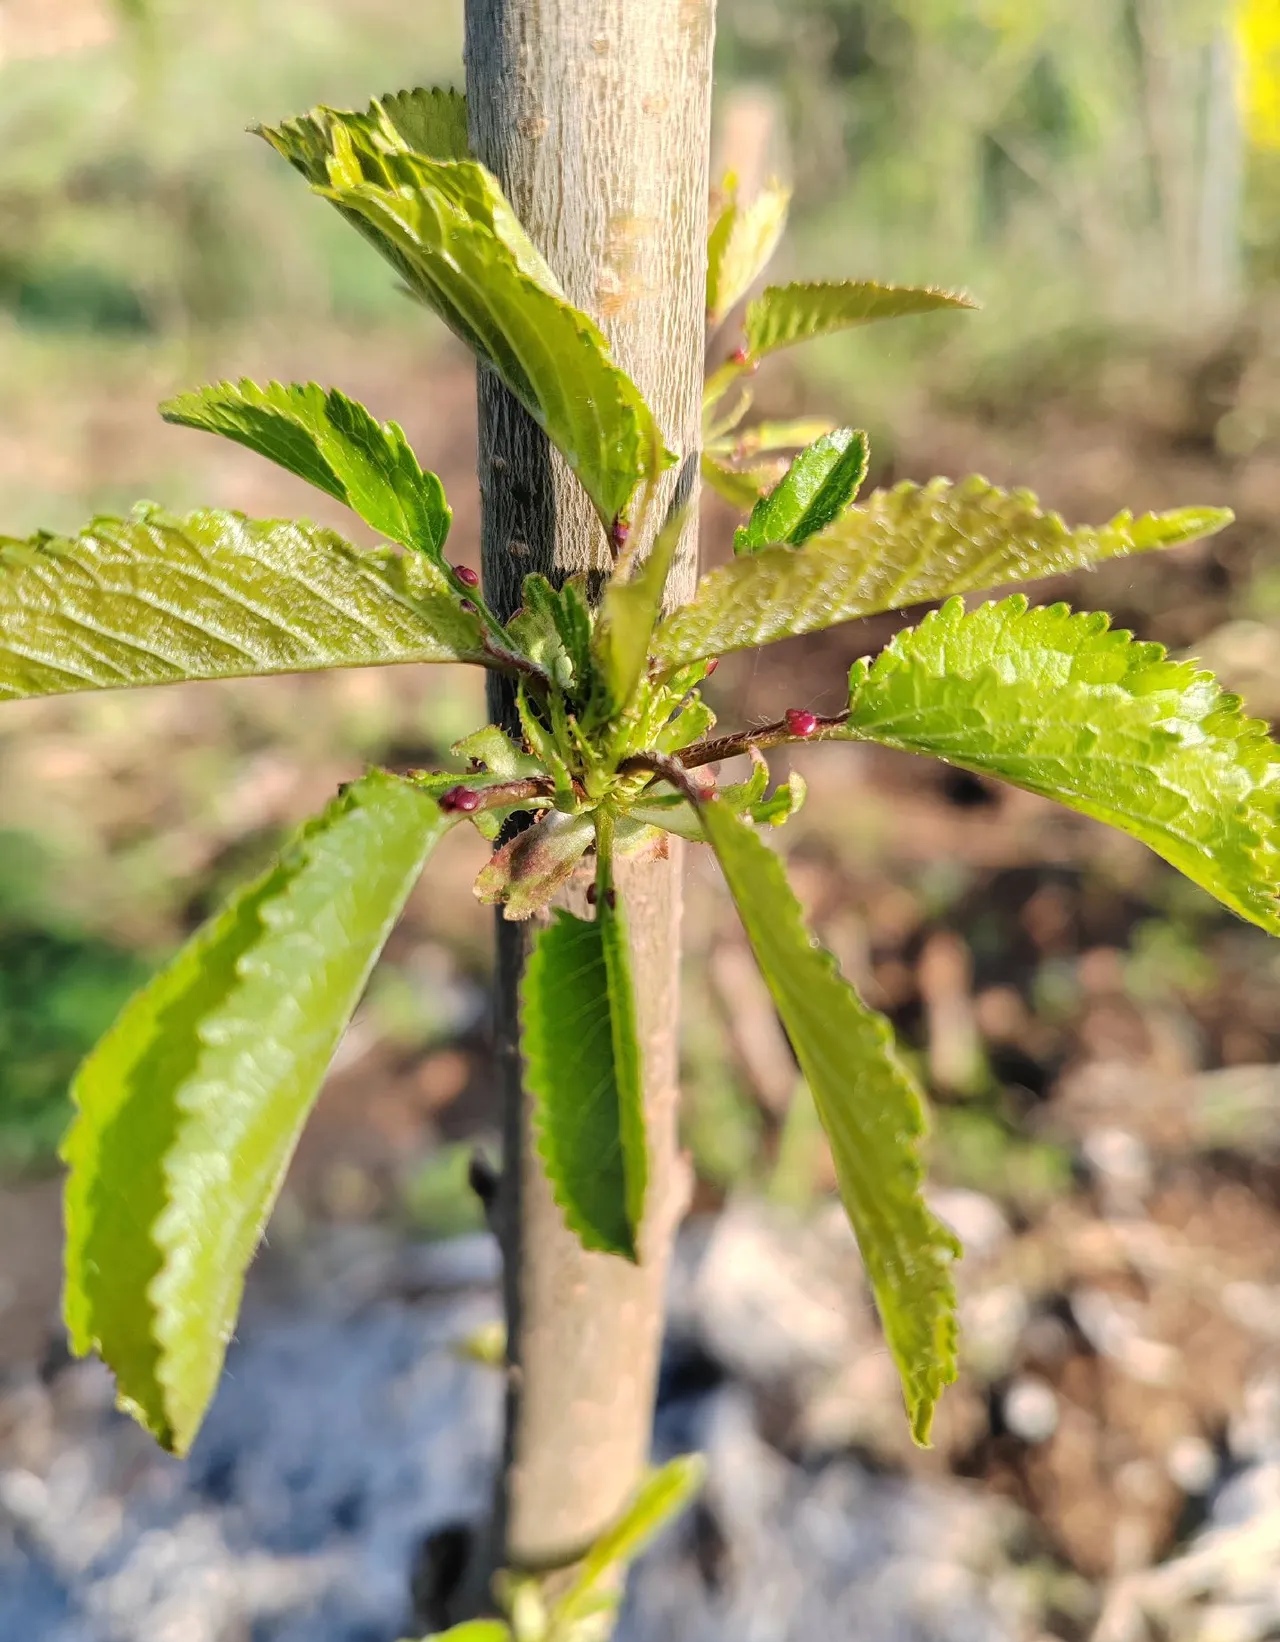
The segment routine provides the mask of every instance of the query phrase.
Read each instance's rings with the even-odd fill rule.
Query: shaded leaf
[[[261,133],[392,262],[410,287],[499,375],[560,450],[593,501],[606,527],[624,513],[635,487],[670,462],[651,412],[633,382],[613,361],[602,333],[589,317],[569,304],[546,262],[521,227],[492,174],[473,160],[431,158],[411,150],[385,110],[376,103],[364,116],[322,109]]]
[[[816,1104],[831,1146],[841,1192],[868,1272],[887,1339],[898,1369],[915,1440],[926,1443],[937,1398],[956,1373],[955,1297],[950,1265],[959,1251],[955,1238],[924,1205],[919,1147],[925,1128],[923,1100],[895,1051],[889,1022],[866,1007],[839,973],[834,958],[813,941],[778,857],[723,802],[712,800],[699,808],[706,836],[714,848],[751,945]]]
[[[958,598],[896,637],[874,663],[858,662],[851,673],[849,734],[924,753],[1036,792],[1131,833],[1234,911],[1274,933],[1280,933],[1280,748],[1194,662],[1173,662],[1157,644],[1136,642],[1101,614],[1072,614],[1064,604],[1031,609],[1018,595],[967,614]]]
[[[691,1454],[677,1457],[648,1475],[618,1523],[598,1538],[579,1566],[573,1584],[554,1612],[559,1623],[570,1623],[583,1615],[599,1584],[614,1570],[629,1567],[657,1534],[684,1512],[704,1486],[707,1466],[701,1455]]]
[[[796,457],[775,490],[754,505],[749,522],[734,533],[734,553],[751,553],[769,545],[799,545],[830,526],[854,500],[866,476],[870,452],[865,432],[842,427],[822,436]]]
[[[744,324],[747,354],[756,359],[788,346],[875,321],[910,316],[943,309],[971,309],[977,306],[967,294],[934,288],[905,287],[866,282],[823,283],[815,282],[769,287],[748,306]]]
[[[243,1280],[302,1127],[366,979],[431,848],[450,822],[427,795],[395,777],[377,772],[354,784],[303,830],[270,871],[236,896],[128,1006],[82,1067],[72,1088],[78,1114],[65,1142],[67,1226],[65,1316],[74,1352],[98,1351],[116,1373],[120,1400],[172,1452],[188,1450],[215,1387],[240,1303]]]
[[[536,1103],[535,1121],[538,1149],[566,1223],[586,1247],[636,1260],[647,1174],[642,1085],[627,940],[621,914],[600,897],[593,922],[581,920],[558,908],[551,924],[539,932],[527,965],[521,992],[521,1026],[528,1085]]]
[[[713,223],[709,233],[706,307],[708,327],[715,329],[760,276],[773,256],[785,228],[792,191],[771,183],[746,206],[731,196]]]
[[[569,816],[552,810],[496,851],[475,880],[475,894],[484,905],[502,904],[507,921],[524,921],[546,908],[555,893],[569,881],[594,839],[594,821],[589,814]]]
[[[655,636],[655,654],[667,668],[825,628],[844,621],[989,586],[1036,579],[1092,566],[1109,558],[1178,545],[1222,530],[1233,516],[1225,509],[1189,508],[1137,517],[1125,511],[1101,527],[1068,527],[1057,513],[1043,511],[1030,491],[1003,492],[978,476],[955,484],[937,478],[924,487],[909,483],[876,492],[846,511],[833,527],[798,549],[766,549],[716,570],[702,580],[693,600],[664,621]]]
[[[449,530],[451,515],[439,477],[422,470],[399,425],[378,423],[363,406],[335,390],[327,391],[315,384],[285,386],[274,381],[262,388],[246,378],[237,383],[226,382],[176,397],[160,405],[161,415],[170,422],[224,436],[266,457],[346,504],[385,538],[439,557]]]
[[[425,555],[356,551],[333,532],[304,523],[249,520],[238,514],[208,510],[179,517],[142,507],[128,520],[99,518],[74,540],[43,535],[26,542],[0,541],[0,700],[73,691],[365,665],[485,659],[478,617],[463,610],[440,569]]]

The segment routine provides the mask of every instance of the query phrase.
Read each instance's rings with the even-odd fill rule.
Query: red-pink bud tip
[[[810,710],[791,708],[786,711],[784,718],[788,733],[799,738],[811,737],[817,730],[820,724],[817,715]]]
[[[480,577],[477,571],[470,567],[463,564],[454,565],[454,572],[460,582],[471,588],[477,587],[480,582]]]
[[[474,789],[459,785],[448,790],[439,797],[438,802],[440,808],[449,813],[471,813],[479,809],[481,802],[481,794]]]
[[[720,664],[720,658],[712,658],[707,664],[704,677],[710,677],[715,673]]]
[[[614,519],[609,532],[611,545],[616,552],[621,551],[628,541],[631,529],[630,524],[624,519],[619,517]]]
[[[470,599],[460,599],[459,604],[459,608],[466,613],[476,613],[476,606]]]
[[[740,346],[734,350],[730,356],[730,363],[738,367],[754,372],[758,369],[759,361],[752,357],[745,346]]]

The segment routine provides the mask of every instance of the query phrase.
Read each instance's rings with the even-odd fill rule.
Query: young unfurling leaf
[[[849,620],[992,585],[1033,580],[1091,566],[1109,558],[1178,545],[1220,531],[1233,516],[1225,509],[1189,508],[1138,517],[1124,511],[1102,527],[1068,527],[1057,513],[1043,511],[1029,491],[1006,492],[975,476],[957,484],[937,479],[922,487],[907,482],[848,508],[833,526],[798,549],[774,548],[746,555],[704,577],[692,601],[663,621],[655,636],[656,658],[667,668],[817,630]]]
[[[866,476],[869,454],[866,433],[843,427],[821,436],[797,456],[782,479],[769,495],[758,500],[746,525],[735,531],[734,553],[752,553],[771,545],[799,546],[831,525],[853,501]]]
[[[1170,661],[1158,644],[1136,642],[1101,614],[1072,614],[1064,604],[1032,609],[1017,595],[966,614],[958,598],[896,637],[873,663],[857,662],[850,677],[849,734],[915,752],[924,752],[1041,794],[1130,833],[1240,915],[1280,935],[1280,748],[1195,663]]]
[[[785,227],[792,191],[771,183],[747,205],[740,202],[732,189],[709,231],[706,305],[708,329],[715,330],[763,272],[776,250]]]
[[[399,425],[378,423],[363,406],[335,390],[326,390],[313,383],[286,387],[275,381],[262,388],[245,378],[238,383],[225,382],[174,398],[161,405],[161,416],[173,423],[221,435],[257,452],[343,502],[388,540],[440,557],[452,518],[439,477],[422,470]]]
[[[910,316],[943,309],[971,309],[977,305],[966,294],[930,287],[903,287],[866,282],[798,283],[767,288],[748,307],[745,319],[746,352],[754,360],[788,346],[879,320]]]
[[[244,1276],[320,1083],[379,953],[431,849],[451,821],[424,792],[390,775],[375,773],[353,784],[301,833],[267,874],[234,898],[126,1008],[78,1073],[73,1091],[78,1114],[64,1144],[67,1233],[65,1315],[74,1351],[98,1351],[116,1374],[120,1401],[172,1452],[186,1453],[214,1390],[240,1302]]]
[[[464,610],[441,569],[427,555],[356,551],[333,532],[304,523],[249,520],[238,514],[209,510],[178,518],[145,506],[127,520],[98,518],[74,540],[42,535],[25,542],[0,540],[0,700],[85,690],[404,662],[485,661],[481,627],[476,614]]]

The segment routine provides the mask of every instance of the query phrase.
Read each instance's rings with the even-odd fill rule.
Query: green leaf
[[[422,1642],[513,1642],[513,1633],[504,1622],[496,1620],[477,1620],[463,1623],[444,1632],[433,1633]]]
[[[728,200],[709,232],[706,306],[708,327],[714,330],[749,289],[772,258],[785,228],[792,191],[771,183],[748,205],[741,205],[735,195]]]
[[[434,843],[451,822],[424,793],[388,774],[374,773],[355,783],[304,829],[269,872],[237,895],[128,1006],[84,1064],[72,1088],[78,1115],[67,1138],[65,1318],[75,1353],[98,1351],[116,1373],[120,1401],[172,1452],[186,1453],[214,1390],[242,1296],[243,1279],[321,1081],[375,961]]]
[[[937,1398],[956,1373],[955,1297],[951,1269],[959,1244],[924,1205],[919,1147],[926,1127],[922,1097],[895,1052],[889,1022],[866,1007],[838,971],[834,959],[813,941],[777,856],[723,802],[712,800],[699,808],[705,832],[716,853],[754,953],[813,1096],[832,1149],[842,1197],[863,1256],[892,1355],[897,1365],[915,1440],[926,1444]]]
[[[523,921],[544,910],[558,890],[567,883],[594,840],[594,822],[590,814],[566,815],[552,810],[496,851],[480,872],[475,883],[475,894],[484,905],[502,904],[506,921]]]
[[[332,532],[302,522],[252,521],[234,513],[205,511],[178,518],[144,507],[127,520],[99,518],[76,539],[41,535],[26,542],[0,540],[0,700],[76,691],[364,665],[485,659],[478,618],[464,611],[440,569],[424,555],[357,551]]]
[[[799,449],[835,431],[837,426],[828,418],[808,417],[779,421],[763,421],[718,439],[707,447],[712,453],[721,452],[732,456],[735,461],[746,461],[760,455],[775,455],[780,452]]]
[[[966,614],[958,598],[896,637],[874,663],[858,662],[851,673],[850,735],[934,756],[1046,796],[1135,836],[1227,906],[1270,932],[1280,934],[1280,748],[1194,662],[1171,662],[1159,645],[1136,642],[1101,614],[1072,614],[1064,604],[1032,609],[1017,595]]]
[[[521,995],[521,1022],[528,1086],[535,1100],[537,1143],[557,1202],[584,1247],[636,1260],[647,1178],[642,1079],[627,938],[620,909],[610,908],[608,894],[599,897],[594,921],[583,921],[558,908],[551,924],[539,932],[527,965]]]
[[[875,321],[910,316],[941,309],[971,309],[977,306],[967,294],[934,288],[901,287],[870,282],[814,283],[768,287],[748,307],[745,318],[746,351],[755,360],[784,347]]]
[[[795,458],[785,476],[770,494],[755,504],[749,522],[735,531],[734,550],[737,554],[753,553],[769,545],[800,545],[832,524],[854,500],[866,476],[870,452],[865,432],[843,427],[819,438]]]
[[[1125,511],[1102,527],[1068,527],[1057,513],[1043,511],[1029,491],[1005,492],[976,476],[955,484],[938,478],[923,487],[909,483],[876,492],[845,512],[834,526],[799,549],[774,548],[741,558],[703,578],[693,600],[664,621],[655,635],[655,656],[668,668],[969,590],[1035,579],[1090,567],[1109,558],[1179,545],[1221,530],[1233,517],[1227,509],[1189,508],[1135,518]]]
[[[368,116],[372,124],[375,109],[380,109],[408,148],[414,152],[439,160],[462,160],[470,157],[466,98],[456,90],[436,87],[412,89],[388,95],[378,100]]]
[[[705,1484],[706,1464],[699,1454],[682,1455],[650,1473],[617,1524],[599,1537],[582,1561],[571,1587],[554,1612],[558,1623],[570,1623],[583,1615],[598,1586],[614,1569],[628,1567],[658,1533],[676,1519],[692,1502]]]
[[[659,617],[668,576],[687,521],[687,509],[681,508],[663,525],[649,553],[629,579],[624,580],[622,567],[606,585],[592,638],[592,652],[611,714],[621,712],[630,702],[647,671],[650,643]]]
[[[346,504],[385,538],[439,558],[452,520],[440,479],[420,466],[399,425],[378,423],[363,406],[335,390],[326,391],[315,383],[285,387],[275,381],[262,388],[246,378],[237,383],[226,382],[174,398],[161,405],[161,415],[170,422],[224,436],[266,457]]]
[[[704,481],[732,506],[743,512],[749,512],[768,489],[777,483],[785,470],[784,463],[769,463],[757,468],[740,469],[729,466],[704,453],[700,462],[701,474]]]
[[[671,461],[651,412],[631,379],[612,361],[607,342],[591,318],[569,304],[548,265],[523,230],[491,174],[475,160],[428,157],[412,151],[386,112],[376,103],[365,116],[322,109],[262,134],[391,261],[411,288],[498,374],[560,450],[593,501],[606,527],[623,515],[637,486]]]

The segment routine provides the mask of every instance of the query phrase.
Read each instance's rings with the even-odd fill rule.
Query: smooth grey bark
[[[696,466],[703,371],[706,225],[714,0],[466,0],[466,64],[472,147],[491,169],[574,303],[593,315],[655,411],[667,443],[683,460],[667,475],[645,526],[650,533]],[[631,929],[651,1153],[651,1188],[639,1266],[582,1250],[563,1223],[534,1149],[517,1043],[517,989],[532,932],[528,925],[498,924],[497,1024],[505,1107],[505,1165],[496,1216],[504,1249],[509,1336],[506,1453],[490,1565],[538,1570],[571,1564],[624,1507],[646,1465],[670,1244],[685,1196],[676,1139],[680,862],[675,849],[668,860],[622,864],[618,879]],[[539,570],[558,582],[577,570],[606,572],[611,558],[600,522],[566,465],[496,378],[482,366],[478,380],[484,581],[488,598],[504,618],[519,604],[522,577]],[[688,527],[668,586],[671,603],[689,598],[696,579],[696,518]],[[511,699],[494,692],[494,715],[510,721]]]

